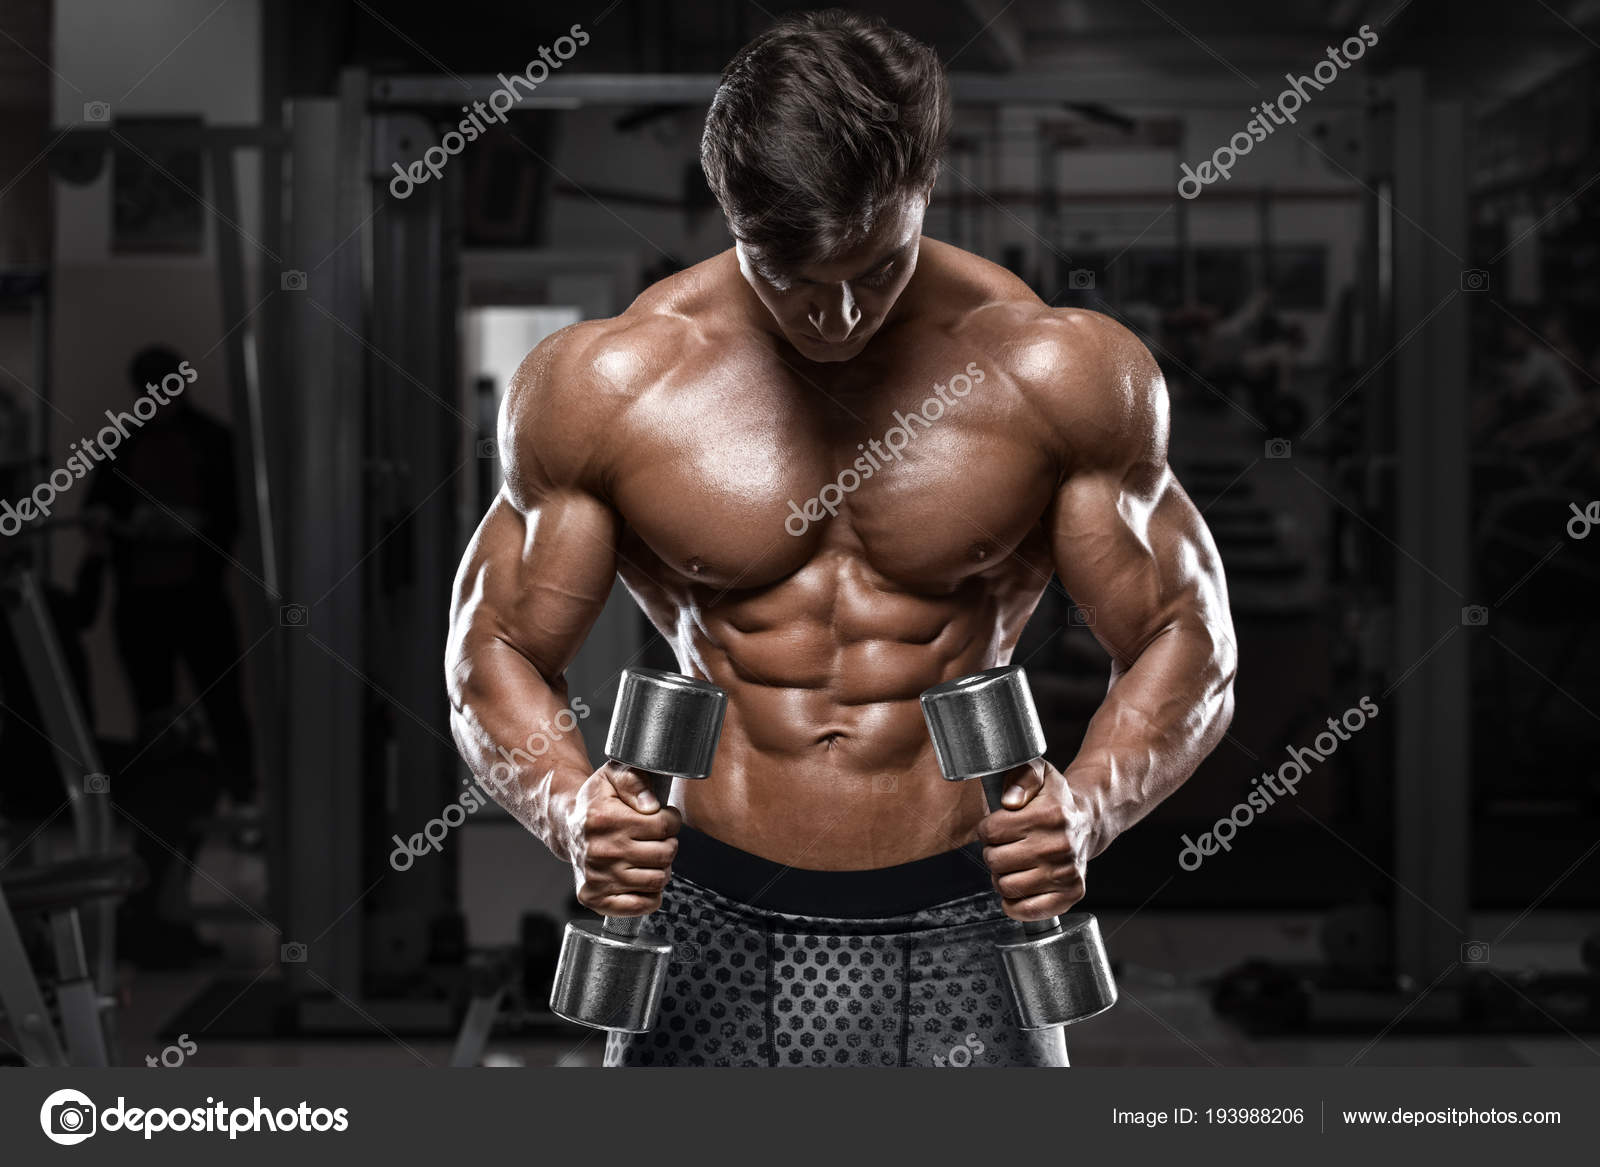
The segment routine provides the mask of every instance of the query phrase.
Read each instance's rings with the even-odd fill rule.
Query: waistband
[[[866,870],[830,871],[789,867],[738,849],[686,826],[681,828],[672,871],[711,891],[754,908],[800,916],[863,919],[907,914],[993,889],[979,842],[893,867]]]

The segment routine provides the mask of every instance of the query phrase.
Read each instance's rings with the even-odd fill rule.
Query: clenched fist
[[[568,815],[567,828],[578,901],[604,916],[638,916],[657,910],[678,846],[676,837],[683,821],[678,811],[657,801],[649,774],[608,761],[592,774],[578,790]]]
[[[987,815],[978,825],[978,836],[984,845],[983,854],[1008,917],[1022,921],[1043,920],[1063,914],[1083,897],[1092,825],[1091,811],[1074,794],[1061,772],[1040,758],[1006,775],[1002,808]]]

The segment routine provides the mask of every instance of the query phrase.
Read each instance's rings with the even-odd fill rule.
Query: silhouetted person
[[[191,404],[183,392],[197,378],[193,368],[170,349],[153,345],[136,354],[129,367],[137,416],[119,415],[128,434],[95,473],[86,505],[109,517],[113,537],[112,573],[115,584],[114,632],[139,717],[141,742],[158,740],[178,718],[177,667],[181,661],[206,713],[219,756],[221,784],[240,802],[251,798],[254,785],[250,729],[243,700],[238,667],[242,651],[225,575],[239,523],[230,430]]]

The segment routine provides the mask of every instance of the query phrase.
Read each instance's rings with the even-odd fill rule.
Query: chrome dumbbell
[[[566,928],[549,1006],[556,1015],[591,1028],[623,1032],[646,1032],[655,1026],[672,947],[664,937],[648,930],[649,915],[573,921]],[[648,773],[657,802],[666,807],[674,778],[703,779],[710,774],[727,704],[726,691],[708,682],[669,672],[631,668],[623,672],[604,752],[611,761]]]
[[[921,703],[943,777],[949,781],[981,780],[990,812],[1001,809],[1006,773],[1044,756],[1046,740],[1023,669],[1009,667],[992,669],[938,685],[921,694]],[[1022,923],[1020,941],[997,944],[1024,1030],[1079,1023],[1112,1007],[1118,995],[1095,916],[1073,912],[1066,917]]]

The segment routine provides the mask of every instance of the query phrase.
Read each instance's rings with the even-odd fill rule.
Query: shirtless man
[[[1132,335],[1103,315],[1048,308],[1007,271],[920,233],[951,115],[942,67],[930,49],[870,18],[834,11],[785,20],[735,57],[709,113],[701,155],[737,247],[653,286],[618,318],[580,323],[549,337],[523,362],[506,397],[499,434],[506,479],[460,566],[446,668],[455,736],[466,760],[512,814],[574,870],[580,902],[607,916],[651,912],[676,947],[656,1032],[608,1039],[610,1065],[1066,1065],[1061,1031],[1019,1032],[991,945],[1023,921],[1058,915],[1082,898],[1087,863],[1189,776],[1231,720],[1235,651],[1222,574],[1210,533],[1167,467],[1167,397],[1157,365]],[[988,815],[979,785],[941,780],[917,699],[936,683],[1005,663],[1054,571],[1113,658],[1110,689],[1075,757],[1014,774],[1001,811]],[[713,774],[658,805],[639,774],[592,763],[575,733],[506,774],[502,751],[539,723],[570,717],[564,674],[619,576],[677,655],[680,670],[725,687],[730,702]]]

